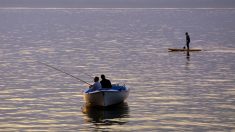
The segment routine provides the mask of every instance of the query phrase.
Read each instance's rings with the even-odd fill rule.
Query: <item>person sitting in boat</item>
[[[102,80],[100,81],[102,88],[112,88],[112,86],[110,80],[109,80],[104,77],[106,76],[102,74],[101,77]]]
[[[94,84],[90,86],[91,91],[93,91],[98,90],[102,88],[101,83],[99,81],[99,77],[95,77],[94,80]]]

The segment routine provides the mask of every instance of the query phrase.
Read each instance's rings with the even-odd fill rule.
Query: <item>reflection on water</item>
[[[187,51],[187,55],[186,56],[187,60],[190,60],[190,53],[191,52]]]
[[[20,10],[10,9],[0,9],[0,113],[0,131],[100,131],[179,131],[235,131],[235,60],[235,31],[234,18],[235,10],[209,10],[173,9],[65,9],[24,9]],[[124,104],[113,108],[101,109],[85,107],[82,112],[80,108],[84,104],[82,92],[88,86],[53,69],[37,63],[38,60],[52,65],[86,81],[92,84],[92,78],[83,73],[95,76],[104,74],[114,83],[124,83],[132,90],[127,100],[128,104]],[[190,52],[190,58],[184,53],[169,53],[166,49],[182,47],[185,42],[184,36],[185,30],[190,32],[192,41],[190,47],[195,48],[202,48],[203,52]]]
[[[127,103],[125,102],[123,103],[108,107],[94,107],[84,106],[82,109],[83,113],[87,115],[88,119],[87,117],[86,121],[93,123],[98,126],[103,125],[121,125],[125,124],[127,120],[124,120],[124,119],[129,117],[129,107]]]

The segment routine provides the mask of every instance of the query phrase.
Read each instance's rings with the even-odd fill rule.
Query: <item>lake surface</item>
[[[0,131],[141,131],[230,131],[235,131],[235,20],[235,9],[230,9],[0,9],[0,113]],[[96,76],[103,74],[114,83],[124,84],[131,89],[130,95],[125,103],[109,109],[85,108],[82,93],[88,86],[80,81],[37,62],[43,62],[65,71],[85,81],[92,83],[93,78],[87,75]],[[191,39],[191,47],[204,49],[200,52],[191,52],[189,58],[185,52],[168,52],[167,48],[182,48],[185,44],[185,32],[189,32]]]

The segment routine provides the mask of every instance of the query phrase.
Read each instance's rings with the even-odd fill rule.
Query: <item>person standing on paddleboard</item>
[[[186,37],[186,42],[187,50],[189,50],[190,37],[188,33],[188,32],[185,33]]]

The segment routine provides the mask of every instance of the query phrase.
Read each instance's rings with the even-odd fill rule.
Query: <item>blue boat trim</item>
[[[84,92],[87,93],[94,93],[104,91],[115,92],[120,91],[124,91],[128,89],[124,86],[121,86],[113,85],[112,88],[109,89],[105,88],[104,88],[97,90],[94,91],[90,89],[85,90]]]

